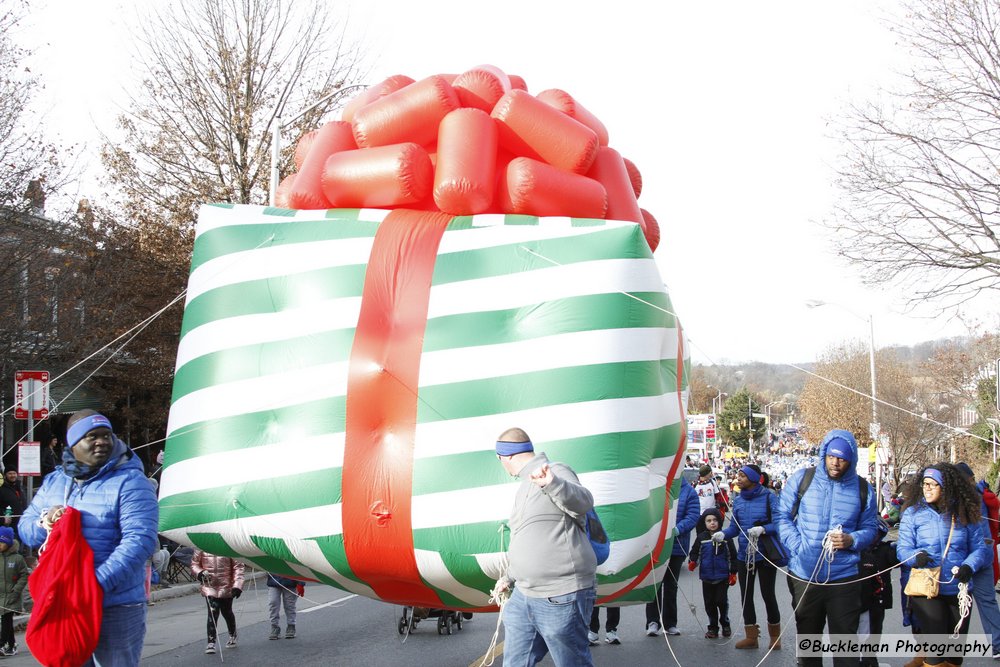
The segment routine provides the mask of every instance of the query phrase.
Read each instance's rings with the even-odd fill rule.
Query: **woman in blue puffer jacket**
[[[968,583],[975,571],[991,563],[991,552],[980,522],[980,501],[972,484],[951,464],[939,463],[922,471],[922,493],[902,512],[897,545],[897,558],[915,568],[941,566],[939,594],[933,598],[910,596],[911,612],[915,615],[922,634],[952,634],[960,619],[958,597],[958,583]],[[924,664],[962,664],[962,656],[933,657],[928,655]],[[959,642],[963,642],[970,620],[968,616],[961,621]]]
[[[765,606],[770,639],[769,648],[780,650],[781,619],[780,610],[775,593],[776,567],[755,552],[748,563],[748,536],[770,535],[777,541],[777,529],[773,521],[777,502],[773,493],[761,483],[762,473],[757,465],[746,465],[737,474],[737,485],[740,490],[733,502],[732,519],[730,525],[720,533],[727,539],[738,537],[738,574],[741,596],[744,600],[743,615],[746,637],[735,644],[736,649],[758,649],[759,627],[757,623],[754,595],[755,580],[760,580],[760,590]]]

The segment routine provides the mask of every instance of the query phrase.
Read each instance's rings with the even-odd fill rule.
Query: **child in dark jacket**
[[[879,539],[869,548],[860,553],[859,574],[861,578],[861,590],[862,612],[859,625],[859,634],[864,642],[878,643],[884,624],[885,610],[892,608],[893,595],[891,577],[891,568],[898,564],[895,542],[884,541],[890,527],[882,521],[879,521]],[[876,655],[863,655],[861,661],[862,667],[877,667],[879,662]]]
[[[727,539],[722,542],[712,542],[712,535],[722,528],[722,515],[717,509],[709,508],[703,512],[696,527],[697,535],[691,550],[688,568],[691,571],[700,566],[699,576],[702,581],[703,599],[709,622],[705,638],[712,639],[719,637],[720,620],[724,636],[731,636],[731,630],[728,617],[728,587],[735,585],[737,577],[737,553],[732,539]]]
[[[14,614],[22,610],[21,599],[23,591],[27,582],[27,566],[25,560],[18,552],[18,544],[15,539],[13,529],[3,525],[0,529],[0,576],[3,588],[3,608],[0,612],[0,656],[10,656],[18,654],[13,625]]]

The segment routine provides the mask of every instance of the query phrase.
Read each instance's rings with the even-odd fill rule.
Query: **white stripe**
[[[342,534],[342,507],[340,503],[319,506],[283,512],[221,520],[188,526],[182,529],[184,533],[199,533],[204,532],[219,533],[225,536],[243,536],[241,544],[247,541],[249,535],[276,538],[284,540],[307,540],[311,538]]]
[[[554,369],[603,364],[659,360],[676,358],[676,329],[652,328],[631,328],[573,332],[506,343],[465,347],[423,353],[420,364],[419,386],[423,387],[482,379],[495,378]],[[664,357],[664,348],[674,350]]]
[[[275,278],[285,278],[310,271],[334,267],[355,266],[361,267],[368,262],[375,237],[361,237],[326,240],[319,240],[306,243],[284,244],[230,253],[207,261],[193,270],[189,276],[186,303],[211,290],[230,285],[257,280]]]
[[[419,388],[587,365],[670,359],[676,357],[676,329],[634,328],[575,332],[493,345],[448,349],[423,353],[420,363]],[[346,395],[350,361],[343,361],[212,385],[179,397],[170,408],[167,433],[172,433],[178,428],[202,421],[290,406],[306,400],[312,401]],[[383,369],[373,365],[370,371],[379,374]]]
[[[434,286],[431,290],[427,318],[432,318],[459,313],[485,312],[520,307],[579,296],[625,292],[664,292],[663,283],[653,259],[605,259],[525,271],[501,276],[476,279]]]
[[[341,468],[343,464],[345,433],[333,433],[310,437],[297,437],[286,430],[282,432],[289,438],[274,444],[241,448],[236,450],[216,452],[177,462],[167,466],[163,472],[160,487],[160,500],[178,494],[213,488],[245,484],[333,468]]]
[[[651,430],[680,423],[680,407],[677,393],[672,391],[659,396],[618,398],[549,406],[489,415],[417,424],[414,458],[421,459],[482,450],[484,442],[493,444],[498,434],[515,425],[528,431],[538,451],[544,450],[545,442],[612,433]]]
[[[437,588],[441,589],[472,606],[485,606],[489,604],[489,594],[466,586],[455,579],[445,565],[443,560],[439,553],[425,550],[415,549],[414,554],[417,566],[421,576]]]
[[[305,539],[286,539],[286,543],[295,558],[316,573],[324,574],[334,580],[341,589],[370,598],[379,599],[372,589],[364,583],[358,582],[341,574],[332,566],[316,541]]]
[[[435,286],[431,288],[427,319],[472,312],[485,312],[531,306],[544,302],[584,296],[622,292],[663,292],[662,281],[652,260],[630,259],[592,261],[513,274]],[[240,316],[206,323],[189,331],[180,341],[176,369],[180,368],[193,359],[228,348],[283,340],[312,333],[356,326],[360,307],[360,296],[306,303],[302,307],[281,312]]]
[[[322,221],[337,225],[339,218],[326,218],[326,211],[308,210],[299,210],[292,216],[265,214],[265,207],[239,204],[229,207],[207,205],[200,206],[195,238],[209,231],[223,227],[266,224],[276,226],[299,223],[306,221]],[[358,213],[358,220],[366,222],[381,222],[391,211],[382,209],[361,209]]]
[[[316,334],[324,332],[356,327],[360,312],[361,296],[354,296],[330,300],[310,302],[300,307],[273,313],[246,315],[211,321],[188,332],[180,341],[175,367],[176,371],[193,359],[222,350]]]

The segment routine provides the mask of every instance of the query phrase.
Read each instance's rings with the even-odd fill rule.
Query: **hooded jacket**
[[[28,580],[28,570],[25,560],[18,552],[20,546],[16,538],[11,546],[0,555],[0,579],[2,587],[2,607],[0,613],[14,612],[18,613],[22,611],[22,594]]]
[[[103,607],[145,602],[145,563],[157,549],[158,510],[156,496],[152,485],[145,476],[141,462],[121,440],[115,437],[112,453],[107,462],[91,477],[79,480],[72,478],[60,467],[46,477],[41,487],[24,514],[18,528],[22,540],[30,547],[37,548],[45,541],[47,534],[38,521],[43,512],[54,506],[72,506],[81,512],[82,535],[93,551],[97,579],[104,592]]]
[[[677,501],[677,510],[675,516],[675,527],[679,533],[674,537],[671,556],[687,556],[691,549],[691,533],[699,520],[700,506],[699,498],[693,487],[681,476],[680,488]]]
[[[738,541],[737,559],[745,563],[748,544],[747,531],[754,526],[763,526],[766,534],[777,536],[777,529],[774,521],[777,508],[777,498],[769,489],[760,483],[747,491],[736,494],[733,504],[732,519],[730,525],[723,531],[728,539],[736,537]],[[766,566],[767,562],[762,557],[758,560],[755,553],[754,561]],[[768,506],[771,507],[770,520],[768,520]]]
[[[691,551],[690,561],[698,563],[700,580],[714,582],[728,579],[729,575],[736,572],[737,568],[736,564],[737,556],[735,548],[731,539],[727,539],[721,543],[711,541],[713,532],[708,530],[705,524],[706,517],[710,515],[715,516],[721,526],[723,519],[722,513],[718,509],[710,508],[704,511],[698,519],[696,539]]]
[[[956,520],[949,544],[952,516],[948,511],[940,513],[921,499],[917,504],[906,509],[903,513],[899,527],[899,534],[896,548],[898,560],[913,566],[912,558],[921,550],[929,555],[928,567],[942,566],[939,585],[940,595],[957,595],[958,582],[952,574],[952,568],[967,564],[974,572],[990,563],[992,559],[990,546],[985,542],[983,521],[964,526]]]
[[[196,577],[203,572],[207,573],[208,581],[201,586],[201,594],[207,597],[228,598],[233,597],[233,589],[243,589],[245,565],[240,561],[230,557],[208,554],[197,548],[192,556],[191,571]]]
[[[856,441],[849,431],[834,428],[824,437],[819,450],[819,460],[813,480],[800,500],[797,515],[793,522],[790,517],[792,508],[798,495],[798,487],[807,469],[796,470],[783,487],[777,513],[773,516],[780,538],[790,555],[788,569],[799,578],[815,581],[835,581],[857,576],[861,551],[869,547],[876,539],[878,527],[877,501],[875,492],[869,491],[866,505],[862,508],[859,490],[859,482],[855,467],[858,458]],[[854,539],[850,548],[835,550],[832,563],[822,562],[822,543],[826,533],[839,526]],[[849,456],[850,467],[840,479],[831,479],[826,471],[825,456],[833,443]]]

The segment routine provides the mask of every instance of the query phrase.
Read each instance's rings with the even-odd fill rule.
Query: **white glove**
[[[717,531],[712,536],[712,541],[717,543],[721,543],[726,539],[725,534],[721,531]]]
[[[747,532],[749,536],[755,538],[759,538],[760,535],[764,534],[765,530],[763,526],[752,526]]]

